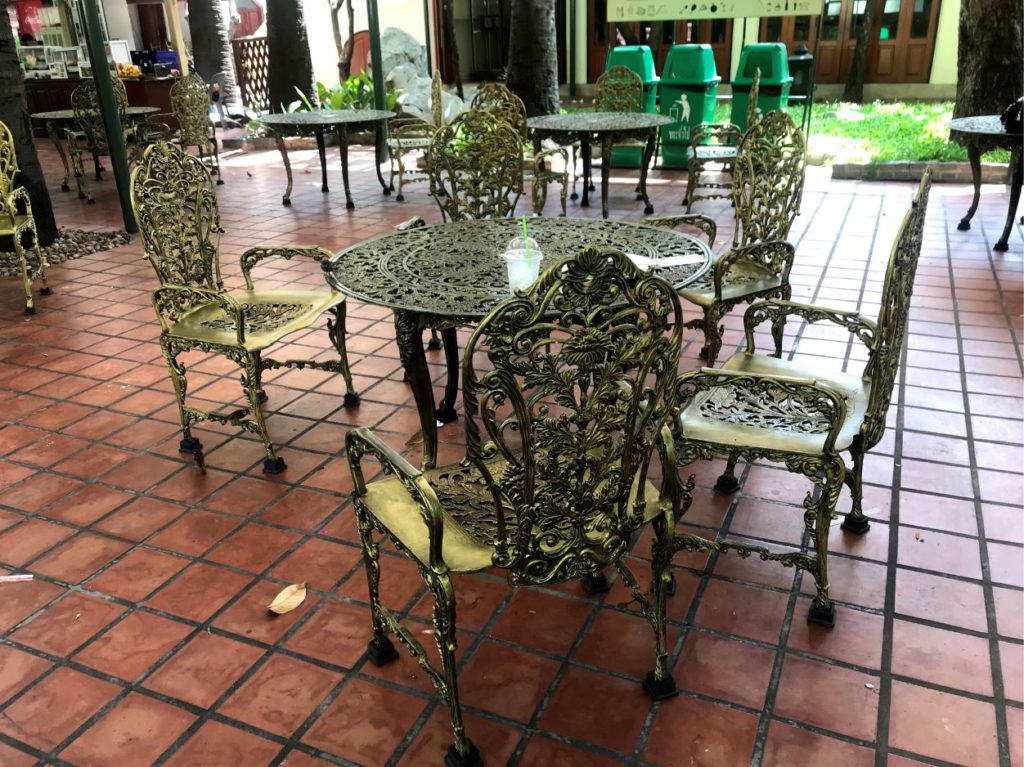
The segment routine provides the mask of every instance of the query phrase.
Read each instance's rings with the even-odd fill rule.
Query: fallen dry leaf
[[[281,591],[268,606],[269,611],[278,614],[284,614],[289,612],[301,605],[306,596],[306,582],[298,584],[293,584],[288,586]]]

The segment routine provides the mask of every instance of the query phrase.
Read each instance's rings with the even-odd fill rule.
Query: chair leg
[[[28,265],[24,250],[21,241],[21,232],[15,232],[13,238],[16,256],[20,264],[25,294],[25,307],[24,311],[25,315],[34,315],[36,312],[32,291],[32,282]]]
[[[577,168],[577,145],[574,143],[571,147],[572,180],[572,185],[570,199],[574,200],[578,199],[578,195],[576,191],[576,184],[578,175]]]
[[[182,438],[179,443],[179,452],[192,454],[198,467],[202,468],[204,463],[202,448],[202,444],[199,439],[193,436],[190,428],[191,422],[186,409],[187,380],[185,366],[178,361],[178,355],[187,349],[180,346],[167,336],[162,336],[161,341],[161,348],[167,365],[177,401],[182,429]]]
[[[851,446],[852,470],[845,476],[845,481],[849,488],[852,498],[852,510],[845,516],[840,529],[859,535],[866,533],[870,528],[869,519],[863,514],[862,505],[862,482],[864,451],[860,440],[858,437]]]
[[[219,185],[223,185],[224,181],[222,175],[219,160],[219,151],[218,140],[214,134],[211,138],[211,143],[213,151],[213,159],[216,177],[217,177],[216,184]]]
[[[734,493],[739,489],[740,485],[735,473],[735,469],[738,459],[738,454],[734,452],[730,452],[725,470],[718,478],[713,489],[719,493],[728,494]]]
[[[704,326],[705,344],[700,356],[706,357],[706,367],[713,367],[721,350],[723,342],[724,325],[720,325],[721,315],[718,311],[705,310]]]
[[[282,473],[287,467],[285,461],[277,455],[273,447],[266,424],[261,401],[261,364],[258,354],[246,353],[238,360],[243,370],[241,381],[243,390],[249,403],[250,415],[256,431],[263,443],[266,456],[264,460],[263,473],[272,475]]]
[[[691,212],[694,199],[694,195],[695,189],[699,180],[700,170],[700,166],[695,162],[690,162],[688,169],[687,185],[684,200],[687,215]]]
[[[430,329],[431,337],[428,341],[426,348],[430,351],[436,351],[442,349],[442,343],[436,328],[432,327]]]
[[[568,180],[568,168],[563,173],[560,181],[561,185],[560,199],[561,211],[561,217],[567,217],[567,195],[569,183]]]
[[[772,321],[771,330],[775,346],[775,356],[781,359],[782,355],[785,325],[786,325],[786,314],[780,312],[778,316]],[[790,300],[792,292],[791,287],[787,286],[780,293],[780,299],[786,301]]]
[[[40,294],[46,296],[51,295],[53,291],[48,284],[46,274],[48,263],[39,244],[38,234],[33,220],[31,227],[31,231],[33,239],[33,248],[38,260],[38,274],[41,284]]]
[[[483,762],[478,750],[466,736],[459,699],[455,652],[457,648],[456,632],[456,607],[454,590],[448,574],[432,574],[429,586],[435,601],[433,613],[434,633],[442,664],[442,672],[444,679],[444,688],[439,690],[446,703],[453,730],[454,742],[448,749],[444,759],[446,767],[483,767]]]
[[[655,668],[644,677],[642,685],[652,700],[664,700],[679,695],[675,682],[668,668],[668,652],[666,636],[666,604],[671,578],[670,567],[672,550],[670,537],[664,517],[653,521],[655,539],[652,549],[652,577],[653,601],[650,608],[652,613],[649,617],[655,636]]]
[[[387,630],[382,616],[379,595],[379,548],[374,538],[374,532],[367,511],[358,503],[354,504],[355,518],[360,537],[364,566],[366,572],[371,610],[371,623],[373,636],[367,647],[366,656],[370,662],[379,667],[398,659],[397,651],[387,634]]]
[[[72,153],[72,161],[76,182],[77,193],[79,199],[86,199],[89,203],[93,203],[94,201],[86,185],[85,178],[85,174],[82,151],[76,151]]]
[[[355,392],[349,365],[345,340],[346,334],[345,326],[346,312],[346,304],[342,303],[331,310],[331,315],[328,319],[328,333],[331,341],[339,355],[341,372],[346,384],[346,393],[344,397],[344,407],[352,407],[358,405],[360,401],[359,395]]]
[[[533,206],[533,212],[535,216],[541,216],[547,199],[547,181],[541,179],[535,174],[531,188],[531,193]]]
[[[834,514],[839,494],[844,483],[845,467],[841,459],[835,458],[823,468],[823,479],[817,480],[821,489],[820,496],[814,508],[810,508],[810,501],[805,502],[809,509],[804,518],[813,523],[813,534],[816,558],[815,578],[816,594],[808,613],[808,621],[832,628],[836,623],[835,607],[829,596],[828,560],[828,540],[832,518]]]

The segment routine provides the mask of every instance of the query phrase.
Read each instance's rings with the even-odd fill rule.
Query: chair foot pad
[[[606,592],[610,590],[611,586],[606,576],[602,574],[595,576],[587,575],[582,577],[580,580],[581,585],[585,593],[589,595],[593,595]]]
[[[53,295],[53,291],[51,287],[47,286],[40,290],[40,295],[45,296]]]
[[[440,339],[431,338],[427,343],[427,350],[432,351],[436,351],[442,349],[442,344]]]
[[[835,626],[836,618],[836,610],[834,605],[830,602],[827,609],[821,608],[816,602],[812,602],[811,606],[808,613],[808,622],[831,628]]]
[[[34,306],[26,306],[23,313],[27,316],[35,315],[37,311]]]
[[[739,490],[740,486],[739,480],[733,475],[727,475],[723,474],[718,477],[714,486],[714,490],[719,493],[731,495]]]
[[[360,405],[360,398],[358,394],[353,392],[347,392],[344,396],[343,403],[345,407],[352,407]]]
[[[470,751],[465,755],[459,755],[454,745],[449,746],[444,761],[445,767],[483,767],[483,760],[478,750],[475,745],[470,744]]]
[[[383,666],[399,658],[398,652],[389,638],[381,637],[372,639],[368,644],[367,649],[365,654],[367,658],[374,666],[379,667]]]
[[[841,529],[854,534],[861,535],[869,531],[870,527],[870,523],[867,517],[862,514],[856,516],[851,513],[848,513],[841,524]]]
[[[287,466],[283,458],[279,457],[273,458],[265,458],[263,466],[263,473],[265,474],[274,475],[282,473],[287,467]]]
[[[653,671],[647,674],[642,682],[642,686],[652,700],[657,701],[666,700],[675,697],[679,694],[674,678],[670,675],[660,681],[656,679]]]
[[[202,443],[197,437],[190,437],[188,438],[183,438],[179,443],[179,452],[183,453],[194,454],[202,451]]]

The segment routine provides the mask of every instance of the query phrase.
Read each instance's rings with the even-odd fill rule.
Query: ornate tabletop
[[[974,193],[972,203],[967,213],[958,225],[958,230],[965,231],[971,229],[971,221],[977,209],[980,198],[981,170],[980,163],[981,155],[995,149],[1010,149],[1012,154],[1010,163],[1012,175],[1009,208],[1005,225],[1001,236],[992,249],[1001,253],[1008,250],[1008,242],[1021,192],[1024,156],[1022,149],[1024,134],[1005,131],[998,115],[982,115],[952,119],[949,124],[951,140],[967,148],[972,174]]]
[[[326,164],[325,131],[332,130],[338,134],[339,148],[346,199],[346,208],[351,210],[355,207],[351,194],[348,173],[348,128],[373,125],[376,131],[376,143],[379,148],[383,141],[382,126],[390,119],[396,116],[394,112],[374,109],[346,109],[342,110],[321,110],[259,115],[258,120],[266,126],[274,137],[286,171],[287,185],[281,203],[287,206],[291,204],[290,196],[293,188],[293,177],[284,137],[288,135],[315,135],[321,168],[322,180],[321,192],[329,192]],[[390,185],[384,181],[379,164],[377,164],[377,176],[385,195],[390,193]]]
[[[325,268],[330,285],[345,293],[372,304],[439,317],[479,319],[510,294],[505,263],[499,254],[509,239],[515,237],[521,228],[517,220],[501,219],[458,222],[403,231],[361,243],[337,254]],[[678,290],[702,276],[710,264],[710,250],[703,242],[673,229],[614,221],[571,218],[538,218],[529,220],[530,236],[536,239],[543,254],[541,269],[577,253],[587,243],[613,246],[625,252],[653,257],[694,256],[693,262],[655,270]]]
[[[521,231],[517,220],[498,219],[459,222],[407,230],[361,243],[335,255],[324,267],[329,284],[354,298],[394,309],[396,340],[418,410],[423,441],[423,468],[435,466],[437,451],[437,426],[455,419],[460,365],[456,329],[479,320],[510,294],[505,263],[499,254],[507,242]],[[529,233],[543,250],[542,269],[576,253],[587,243],[613,246],[623,251],[652,259],[678,257],[684,262],[665,268],[651,267],[679,290],[705,274],[711,262],[710,249],[697,239],[671,229],[615,221],[568,218],[536,218],[529,221]],[[435,409],[431,380],[421,337],[426,327],[441,329],[448,373],[444,401]]]
[[[76,118],[73,109],[63,109],[50,111],[33,113],[30,115],[31,119],[43,121],[72,121]],[[128,106],[125,114],[129,117],[143,116],[156,113],[160,111],[160,107],[148,106]]]
[[[633,112],[577,112],[573,113],[545,115],[527,119],[527,127],[534,130],[574,133],[586,132],[593,134],[600,133],[652,129],[673,123],[673,118],[665,115]]]

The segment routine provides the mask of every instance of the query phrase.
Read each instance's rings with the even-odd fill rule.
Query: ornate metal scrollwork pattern
[[[625,66],[613,66],[601,75],[597,80],[595,86],[595,111],[602,112],[642,112],[643,82],[640,76]]]

